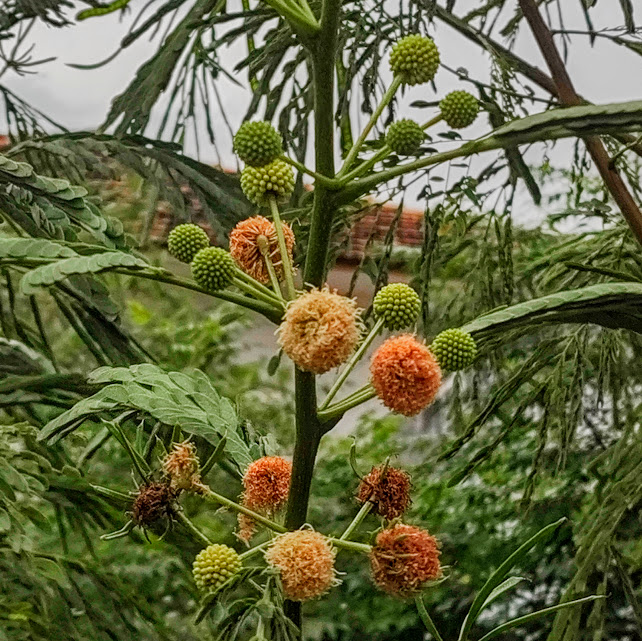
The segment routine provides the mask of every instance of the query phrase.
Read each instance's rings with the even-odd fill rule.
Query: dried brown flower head
[[[195,446],[190,441],[185,441],[181,443],[175,443],[171,451],[165,458],[163,462],[163,469],[165,474],[168,478],[172,487],[176,490],[202,492],[205,488],[201,481],[200,474],[200,466]]]
[[[284,458],[276,456],[266,456],[251,463],[248,467],[242,480],[244,488],[243,504],[250,509],[261,512],[272,513],[278,510],[287,502],[291,476],[292,464]]]
[[[261,216],[255,216],[238,223],[231,233],[229,243],[230,253],[243,271],[258,281],[265,284],[269,282],[269,276],[259,244],[261,237],[267,244],[267,250],[279,278],[284,279],[283,263],[278,244],[278,239],[274,225],[270,220]],[[286,246],[291,262],[295,240],[294,234],[289,226],[283,222],[283,229]]]
[[[406,416],[413,416],[432,403],[441,384],[441,370],[434,356],[426,346],[411,335],[401,335],[389,339],[383,343],[373,355],[370,366],[371,381],[377,395],[388,408]]]
[[[171,517],[173,513],[173,501],[176,495],[168,483],[152,482],[140,487],[132,505],[132,518],[137,525],[145,527],[153,524],[163,518]]]
[[[252,518],[242,513],[237,514],[238,526],[237,537],[245,543],[249,543],[256,530],[257,524]]]
[[[440,553],[437,540],[426,531],[420,528],[404,524],[398,524],[382,531],[378,535],[370,556],[372,573],[376,584],[386,592],[403,597],[410,596],[419,592],[425,582],[441,578],[442,574],[439,559]]]
[[[284,320],[279,329],[279,343],[285,352],[301,370],[322,374],[340,365],[350,357],[356,347],[359,337],[358,314],[355,301],[324,288],[320,290],[315,288],[304,294],[288,305]]]
[[[312,530],[298,530],[280,535],[276,538],[266,552],[266,561],[279,570],[285,596],[289,599],[295,601],[305,601],[316,598],[328,591],[332,586],[337,584],[334,567],[335,551],[326,537],[319,533]]]
[[[357,499],[360,503],[371,502],[375,512],[386,519],[390,520],[401,517],[410,506],[410,477],[408,473],[400,469],[387,466],[375,466],[361,481],[358,492]]]

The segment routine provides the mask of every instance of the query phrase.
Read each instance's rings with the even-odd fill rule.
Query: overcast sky
[[[56,60],[41,67],[36,75],[21,77],[5,73],[2,82],[51,117],[72,130],[93,129],[104,120],[112,98],[128,85],[140,64],[150,57],[157,48],[158,42],[140,41],[126,50],[113,62],[97,70],[85,71],[72,68],[67,63],[88,63],[100,61],[114,52],[137,10],[141,0],[131,0],[132,11],[122,21],[118,14],[87,20],[69,28],[57,29],[40,26],[33,30],[31,41],[36,43],[34,56],[40,58],[55,56]],[[592,49],[586,36],[574,36],[572,43],[572,53],[568,63],[569,71],[578,91],[593,102],[604,103],[638,99],[642,97],[641,69],[642,58],[603,39],[599,39]],[[488,79],[489,58],[481,54],[479,49],[437,21],[434,35],[440,49],[442,60],[452,68],[466,67],[475,78]],[[453,88],[466,88],[461,82],[442,69],[437,76],[438,96],[427,86],[414,88],[400,102],[399,114],[424,120],[426,113],[407,107],[414,99],[434,100]],[[225,107],[235,129],[239,124],[250,96],[249,89],[229,82],[222,93]],[[614,26],[621,22],[620,0],[603,0],[598,4],[599,12],[593,12],[594,24]],[[544,68],[544,63],[530,34],[525,29],[517,42],[516,51],[525,59]],[[579,2],[572,2],[565,16],[567,28],[585,29],[585,24],[579,10]],[[244,50],[223,52],[223,65],[231,70]],[[465,132],[467,136],[475,136],[488,130],[488,122],[484,119]],[[228,141],[224,145],[223,164],[235,166]],[[204,148],[200,159],[211,162],[216,159],[211,149]],[[562,161],[565,156],[559,152],[555,155]],[[465,0],[460,6],[469,5],[471,0]]]

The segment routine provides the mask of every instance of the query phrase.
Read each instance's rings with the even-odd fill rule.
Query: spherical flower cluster
[[[238,530],[236,534],[239,539],[248,544],[256,530],[257,524],[255,520],[245,514],[239,512],[237,515],[238,526]]]
[[[428,348],[411,335],[403,335],[387,339],[373,355],[370,366],[371,382],[377,394],[387,408],[406,416],[412,416],[420,412],[434,400],[441,383],[441,371],[435,358]]]
[[[142,486],[139,490],[134,500],[132,507],[132,519],[137,525],[144,526],[150,526],[162,518],[169,517],[173,514],[173,502],[175,498],[175,493],[168,483],[152,482]]]
[[[242,481],[244,489],[243,504],[250,509],[261,512],[272,513],[284,506],[287,501],[289,492],[292,468],[292,464],[284,458],[276,456],[267,456],[250,463],[244,475]]]
[[[391,124],[388,129],[386,135],[386,142],[392,151],[400,155],[411,155],[416,153],[424,140],[424,131],[418,123],[410,119],[401,119]]]
[[[279,343],[285,352],[301,370],[322,374],[346,361],[354,351],[359,338],[358,314],[356,304],[353,300],[326,289],[314,289],[304,294],[290,304],[286,311],[284,320],[279,329]]]
[[[390,57],[390,67],[394,75],[399,75],[404,83],[410,85],[422,84],[431,81],[437,72],[440,60],[439,52],[437,47],[432,39],[418,34],[413,34],[400,39],[393,47]]]
[[[172,256],[185,263],[190,263],[198,251],[209,246],[210,242],[206,232],[199,226],[192,224],[181,224],[174,228],[168,235],[168,251]]]
[[[475,96],[465,91],[459,90],[448,93],[439,103],[442,116],[446,123],[453,129],[459,129],[467,127],[473,123],[477,117],[479,109],[479,103]]]
[[[279,247],[277,234],[273,223],[265,217],[255,216],[238,223],[230,235],[230,253],[243,271],[258,281],[265,284],[269,282],[269,275],[261,249],[260,243],[264,244],[278,277],[284,279],[283,263]],[[283,223],[283,233],[291,264],[295,238],[289,225]]]
[[[334,568],[335,552],[328,539],[321,534],[312,530],[298,530],[279,535],[274,541],[266,553],[266,559],[269,564],[279,570],[285,596],[289,599],[295,601],[306,601],[321,596],[337,583]]]
[[[393,283],[382,288],[374,298],[373,305],[375,316],[382,319],[385,327],[390,330],[395,331],[407,328],[414,324],[419,314],[421,303],[419,296],[410,286],[402,283]]]
[[[202,483],[200,477],[200,465],[195,446],[190,442],[186,441],[181,443],[175,443],[171,452],[167,455],[163,461],[163,470],[170,482],[172,488],[179,491],[202,491],[205,487]]]
[[[220,544],[213,544],[202,550],[196,557],[193,563],[193,576],[198,589],[202,592],[211,592],[216,590],[241,570],[242,562],[236,551],[226,545]]]
[[[236,154],[246,163],[253,166],[262,166],[272,162],[283,153],[282,138],[278,131],[267,121],[246,121],[240,127],[233,140],[233,148]]]
[[[476,358],[477,352],[477,348],[475,340],[469,333],[457,328],[451,328],[443,331],[435,337],[430,346],[430,349],[437,360],[442,370],[456,371],[464,369],[470,366]]]
[[[360,503],[372,502],[374,512],[388,520],[392,520],[401,517],[410,506],[410,477],[407,472],[397,468],[385,466],[375,466],[362,480],[359,487],[357,499]]]
[[[259,167],[247,166],[242,170],[240,182],[242,190],[250,202],[260,205],[266,203],[269,196],[273,196],[280,200],[286,200],[292,193],[294,186],[294,176],[292,168],[287,162],[277,159],[266,165]]]
[[[215,247],[208,247],[199,251],[195,256],[191,264],[191,269],[192,275],[197,284],[209,291],[218,291],[226,288],[233,280],[236,268],[235,261],[228,252],[221,248]]]
[[[411,596],[419,592],[425,582],[439,579],[442,575],[439,559],[440,553],[436,539],[423,529],[404,524],[398,524],[379,533],[371,553],[371,567],[374,580],[379,587],[388,593],[402,597]]]

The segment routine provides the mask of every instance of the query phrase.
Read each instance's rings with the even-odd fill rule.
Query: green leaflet
[[[486,605],[490,602],[494,592],[505,580],[513,567],[524,559],[533,547],[541,542],[545,542],[553,536],[566,519],[560,519],[542,529],[511,554],[489,578],[475,598],[461,628],[458,641],[467,641],[472,627]]]
[[[477,338],[486,338],[494,334],[518,327],[535,323],[594,323],[613,328],[626,328],[642,334],[642,284],[634,282],[624,283],[605,283],[557,293],[528,301],[484,315],[464,325],[461,329],[469,332]]]
[[[27,273],[21,281],[21,291],[26,295],[34,294],[41,287],[47,287],[65,280],[71,276],[76,275],[102,272],[121,267],[136,268],[145,268],[149,265],[144,261],[130,254],[119,252],[104,252],[88,256],[76,256],[41,266]]]
[[[197,370],[192,373],[168,372],[148,363],[124,368],[100,367],[90,375],[88,382],[92,384],[106,384],[104,388],[92,396],[84,399],[49,423],[42,430],[39,439],[54,442],[76,429],[85,420],[105,412],[112,413],[129,409],[137,409],[168,425],[179,425],[184,432],[199,436],[216,446],[222,437],[226,439],[225,448],[228,455],[237,465],[240,471],[244,470],[255,457],[237,429],[239,421],[232,403],[227,399],[220,396],[205,374]]]
[[[20,259],[24,258],[31,259],[37,259],[42,258],[46,259],[69,258],[78,255],[73,249],[50,240],[33,238],[0,238],[0,259]]]

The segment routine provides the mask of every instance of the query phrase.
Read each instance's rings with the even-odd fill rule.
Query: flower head
[[[477,346],[475,341],[471,334],[455,327],[443,331],[435,337],[430,346],[432,352],[443,370],[456,371],[464,369],[470,366],[477,356]]]
[[[371,382],[377,394],[387,408],[406,416],[413,416],[433,402],[441,383],[441,371],[435,358],[428,348],[411,335],[402,335],[388,339],[383,343],[373,355],[370,366]]]
[[[181,224],[176,227],[169,233],[168,240],[168,250],[171,255],[181,261],[186,263],[190,263],[198,251],[207,247],[210,245],[209,237],[203,229],[197,225],[191,224]]]
[[[284,458],[276,456],[266,456],[251,463],[244,474],[242,482],[244,487],[243,504],[254,511],[273,513],[282,507],[287,502],[291,479],[292,464]]]
[[[459,129],[467,127],[473,123],[477,117],[479,109],[479,103],[476,97],[468,92],[460,90],[449,92],[439,103],[440,108],[443,118],[448,125],[454,129]]]
[[[279,535],[268,549],[265,556],[268,563],[279,570],[285,596],[289,599],[295,601],[305,601],[319,597],[337,583],[334,567],[335,552],[328,539],[321,534],[312,530],[299,530]]]
[[[247,166],[241,171],[241,187],[245,195],[250,202],[259,205],[265,204],[271,195],[280,200],[285,200],[290,197],[294,188],[294,175],[291,165],[281,159],[277,159],[261,167]]]
[[[320,374],[340,365],[348,359],[355,349],[359,338],[358,315],[356,303],[352,300],[326,289],[311,289],[287,306],[284,320],[279,329],[279,343],[285,352],[301,370],[308,371]]]
[[[422,84],[431,81],[434,77],[439,66],[440,59],[439,50],[432,39],[418,34],[411,34],[400,39],[393,47],[390,57],[390,67],[394,75],[401,77],[403,83],[410,85]]]
[[[175,493],[168,483],[152,482],[142,486],[139,490],[134,500],[132,507],[132,516],[133,520],[137,525],[144,526],[148,526],[165,517],[170,517],[173,513],[173,502],[175,498]]]
[[[262,166],[274,161],[283,151],[281,134],[267,121],[247,121],[242,124],[234,137],[233,144],[234,150],[241,159],[249,165]]]
[[[417,293],[410,286],[403,283],[392,283],[382,288],[376,295],[373,301],[373,307],[376,318],[382,318],[385,328],[395,331],[407,328],[416,323],[421,307],[421,302]]]
[[[410,477],[408,473],[400,469],[386,466],[376,466],[362,479],[358,492],[357,499],[360,503],[371,502],[376,513],[388,520],[401,517],[410,505]]]
[[[192,275],[194,279],[200,286],[209,291],[218,291],[226,288],[233,280],[236,267],[235,262],[228,252],[221,248],[217,247],[207,247],[197,252],[192,261],[191,268]]]
[[[255,520],[243,513],[239,512],[237,516],[238,526],[237,537],[242,541],[248,544],[255,532],[257,525]]]
[[[187,441],[180,443],[175,443],[171,452],[167,455],[163,461],[163,469],[170,482],[172,488],[176,490],[195,491],[199,492],[206,488],[200,480],[200,466],[195,447],[192,442]]]
[[[215,591],[241,570],[242,562],[236,551],[226,545],[220,544],[213,544],[202,550],[196,557],[193,563],[193,574],[196,585],[201,592],[206,592]]]
[[[392,123],[387,130],[385,139],[388,146],[396,153],[400,155],[411,155],[416,153],[419,149],[425,137],[424,131],[418,123],[410,119],[401,119]]]
[[[398,524],[390,528],[382,530],[378,535],[370,556],[372,573],[376,584],[386,592],[403,597],[415,594],[420,590],[425,582],[439,579],[442,575],[439,559],[440,553],[437,540],[426,531],[420,528],[404,524]]]
[[[230,253],[243,271],[261,283],[269,282],[269,276],[259,243],[264,244],[277,274],[282,280],[284,276],[283,264],[278,242],[276,230],[273,223],[265,217],[255,216],[238,223],[230,235]],[[295,238],[289,225],[283,224],[284,237],[291,264]]]

